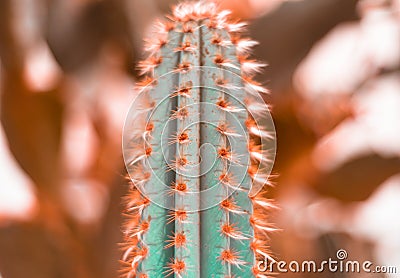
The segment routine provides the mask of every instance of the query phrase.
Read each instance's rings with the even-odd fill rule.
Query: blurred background
[[[0,132],[0,278],[92,278],[116,278],[121,255],[118,243],[122,241],[121,224],[121,199],[128,187],[121,152],[121,134],[124,119],[134,95],[133,85],[137,79],[136,62],[142,58],[143,37],[149,36],[150,24],[169,10],[176,1],[152,0],[0,0],[1,121]],[[272,105],[278,140],[278,151],[274,170],[276,187],[269,190],[269,195],[277,200],[281,208],[271,218],[282,231],[271,235],[271,249],[278,260],[325,260],[330,257],[336,259],[337,249],[346,249],[351,260],[371,260],[375,265],[396,266],[400,270],[400,0],[219,0],[222,6],[232,9],[235,15],[250,22],[248,35],[260,42],[254,56],[270,65],[265,72],[257,78],[273,92],[265,100]],[[280,274],[281,277],[400,277],[395,274],[327,273]]]

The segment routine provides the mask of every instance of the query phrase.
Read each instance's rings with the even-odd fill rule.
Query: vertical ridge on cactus
[[[214,3],[202,2],[183,2],[175,7],[168,21],[157,23],[157,36],[147,42],[146,49],[151,56],[137,65],[140,73],[146,75],[137,86],[142,95],[141,103],[135,107],[135,123],[124,142],[124,156],[132,184],[129,194],[124,198],[126,205],[125,237],[122,274],[126,278],[143,277],[267,277],[256,269],[256,258],[270,257],[266,244],[266,234],[276,229],[265,221],[263,214],[276,207],[271,200],[251,194],[269,183],[268,172],[261,172],[273,164],[259,143],[262,139],[275,138],[267,131],[257,125],[256,117],[264,113],[268,108],[255,100],[259,93],[267,93],[266,89],[252,79],[253,74],[258,73],[264,65],[248,58],[251,48],[258,43],[238,35],[246,24],[228,21],[229,11],[219,11]]]
[[[205,210],[201,212],[201,229],[202,251],[201,255],[202,269],[201,276],[207,277],[213,274],[217,276],[224,276],[230,274],[230,265],[225,263],[220,257],[224,249],[229,248],[229,238],[222,236],[219,226],[226,221],[229,214],[225,213],[223,207],[217,206]],[[209,144],[218,148],[225,147],[224,143],[224,139],[219,133],[218,129],[220,121],[224,121],[222,112],[218,107],[212,104],[218,101],[222,94],[214,89],[214,84],[213,71],[207,71],[202,76],[203,87],[201,98],[202,103],[209,103],[212,105],[203,105],[201,109],[202,120],[201,127],[201,140],[203,144]],[[200,177],[201,185],[201,189],[204,193],[211,188],[216,188],[215,192],[215,196],[207,196],[203,198],[214,198],[214,203],[218,203],[218,198],[224,198],[226,193],[223,186],[219,185],[219,177],[223,174],[224,166],[220,159],[215,161],[215,155],[209,152],[202,154],[202,173],[204,174]],[[202,65],[211,68],[215,67],[214,59],[219,53],[218,45],[211,43],[214,37],[213,33],[218,31],[210,27],[212,19],[205,19],[204,24],[201,28],[202,38]],[[207,172],[208,165],[214,166]],[[223,80],[223,75],[217,77]],[[208,227],[216,227],[211,229]]]
[[[188,161],[187,171],[176,171],[176,182],[185,184],[185,189],[187,186],[187,192],[181,194],[178,191],[175,195],[175,207],[184,210],[190,208],[191,212],[187,214],[187,223],[177,221],[175,224],[175,232],[184,234],[187,239],[187,244],[183,247],[175,246],[175,258],[185,262],[185,273],[186,277],[196,277],[200,271],[200,217],[198,211],[200,209],[199,200],[191,193],[200,191],[200,185],[197,177],[200,175],[199,163],[200,155],[200,131],[198,125],[200,118],[199,104],[200,98],[200,79],[198,75],[195,71],[187,71],[189,72],[179,74],[179,90],[184,90],[189,97],[182,95],[177,96],[178,101],[177,106],[182,107],[187,110],[187,116],[177,120],[177,130],[179,134],[186,133],[182,141],[178,140],[177,145],[178,155],[185,157]],[[182,45],[190,46],[192,51],[185,50],[180,53],[181,59],[180,64],[198,65],[200,56],[199,49],[199,31],[194,24],[188,21],[187,25],[194,30],[190,33],[184,33],[182,40]],[[186,143],[182,144],[186,139]]]

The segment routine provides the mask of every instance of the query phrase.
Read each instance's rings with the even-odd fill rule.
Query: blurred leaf
[[[379,186],[387,179],[396,174],[400,173],[400,158],[396,157],[388,158],[382,157],[376,154],[366,155],[368,156],[359,157],[344,164],[330,173],[323,174],[314,182],[313,187],[321,194],[329,196],[346,202],[359,201],[365,201],[375,190]]]
[[[70,243],[64,238],[59,235],[50,233],[37,224],[26,224],[18,223],[0,229],[0,265],[1,273],[4,278],[31,277],[29,278],[67,278],[71,277],[78,278],[88,278],[82,267],[82,262],[79,261],[80,256],[76,249],[73,249]]]
[[[24,169],[37,185],[44,186],[52,186],[59,178],[58,163],[63,109],[63,105],[57,98],[54,92],[39,93],[33,94],[23,85],[23,81],[16,76],[8,76],[4,78],[3,87],[3,94],[1,104],[1,119],[8,142],[11,151],[20,165]]]
[[[16,38],[12,24],[13,19],[12,16],[12,1],[8,0],[2,0],[0,3],[0,55],[1,63],[4,67],[11,71],[15,72],[21,70],[23,63],[23,57],[24,53],[17,43],[17,38]]]
[[[354,108],[349,95],[325,95],[318,98],[302,101],[298,101],[297,115],[301,123],[313,131],[319,139],[328,134],[344,121],[354,116]]]
[[[122,238],[123,234],[120,229],[123,218],[121,213],[125,208],[121,202],[121,200],[127,192],[127,182],[125,178],[121,176],[115,176],[112,182],[114,184],[110,188],[110,200],[98,233],[93,239],[92,251],[90,259],[93,261],[93,277],[100,278],[111,278],[116,277],[116,274],[120,266],[119,261],[122,256],[122,249],[120,244],[124,241]]]
[[[241,19],[245,18],[249,18],[253,16],[254,16],[254,11],[249,7],[251,7],[249,1],[250,0],[219,0],[218,2],[221,7],[221,9],[228,9],[232,11],[232,16],[236,18],[241,18]]]
[[[264,76],[271,80],[269,87],[278,94],[286,92],[290,87],[292,83],[292,76],[297,66],[310,50],[312,46],[340,22],[357,19],[356,12],[356,6],[357,0],[305,0],[303,1],[297,1],[285,2],[278,9],[254,22],[250,27],[250,31],[254,39],[259,41],[262,47],[256,48],[255,57],[268,63],[271,67],[268,67]]]
[[[121,1],[93,1],[88,4],[76,15],[69,13],[62,8],[63,1],[50,2],[48,18],[49,23],[46,36],[49,46],[61,68],[67,72],[75,71],[86,65],[96,59],[99,52],[105,43],[113,43],[119,47],[122,52],[132,54],[133,47],[130,41],[130,32],[125,12]]]
[[[275,108],[274,107],[273,114],[277,137],[277,155],[274,168],[282,177],[288,174],[292,175],[288,169],[292,168],[294,163],[296,163],[297,158],[301,157],[310,152],[317,141],[316,136],[310,128],[302,123],[296,115],[296,102],[288,102]]]

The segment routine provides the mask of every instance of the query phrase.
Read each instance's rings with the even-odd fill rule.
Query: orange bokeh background
[[[118,243],[122,241],[121,224],[121,199],[128,187],[121,149],[121,136],[124,119],[134,95],[134,83],[139,77],[134,67],[142,57],[143,38],[150,35],[151,23],[168,12],[176,1],[88,0],[1,0],[0,5],[0,114],[0,278],[63,278],[109,278],[118,276],[118,261],[121,256]],[[281,208],[270,217],[282,231],[271,235],[271,250],[279,260],[323,260],[336,257],[336,250],[345,249],[353,260],[371,260],[375,265],[397,266],[400,273],[400,227],[397,214],[400,208],[400,1],[396,0],[219,0],[222,7],[232,9],[234,16],[251,22],[246,34],[260,42],[253,55],[270,66],[257,78],[272,91],[265,100],[271,105],[278,137],[278,148],[274,171],[276,187],[268,188],[269,197],[276,199]],[[328,272],[318,273],[285,273],[279,277],[334,277]],[[347,273],[337,277],[364,277],[362,273]],[[373,277],[396,277],[396,275],[375,273]]]

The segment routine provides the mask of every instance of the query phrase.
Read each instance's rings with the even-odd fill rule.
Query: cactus
[[[229,11],[218,12],[215,3],[199,2],[185,2],[176,6],[168,21],[157,23],[157,37],[151,39],[146,47],[150,57],[139,64],[139,69],[145,76],[138,86],[140,93],[128,117],[124,133],[124,157],[132,184],[129,194],[125,197],[126,211],[125,237],[123,261],[123,275],[129,278],[138,277],[267,277],[256,268],[256,258],[269,256],[265,244],[266,234],[275,229],[265,221],[266,211],[274,207],[272,201],[254,194],[268,182],[268,176],[272,164],[259,142],[274,137],[269,130],[260,127],[255,120],[256,116],[268,112],[259,94],[268,91],[251,78],[264,66],[247,58],[250,48],[257,43],[238,35],[246,24],[228,21]]]

